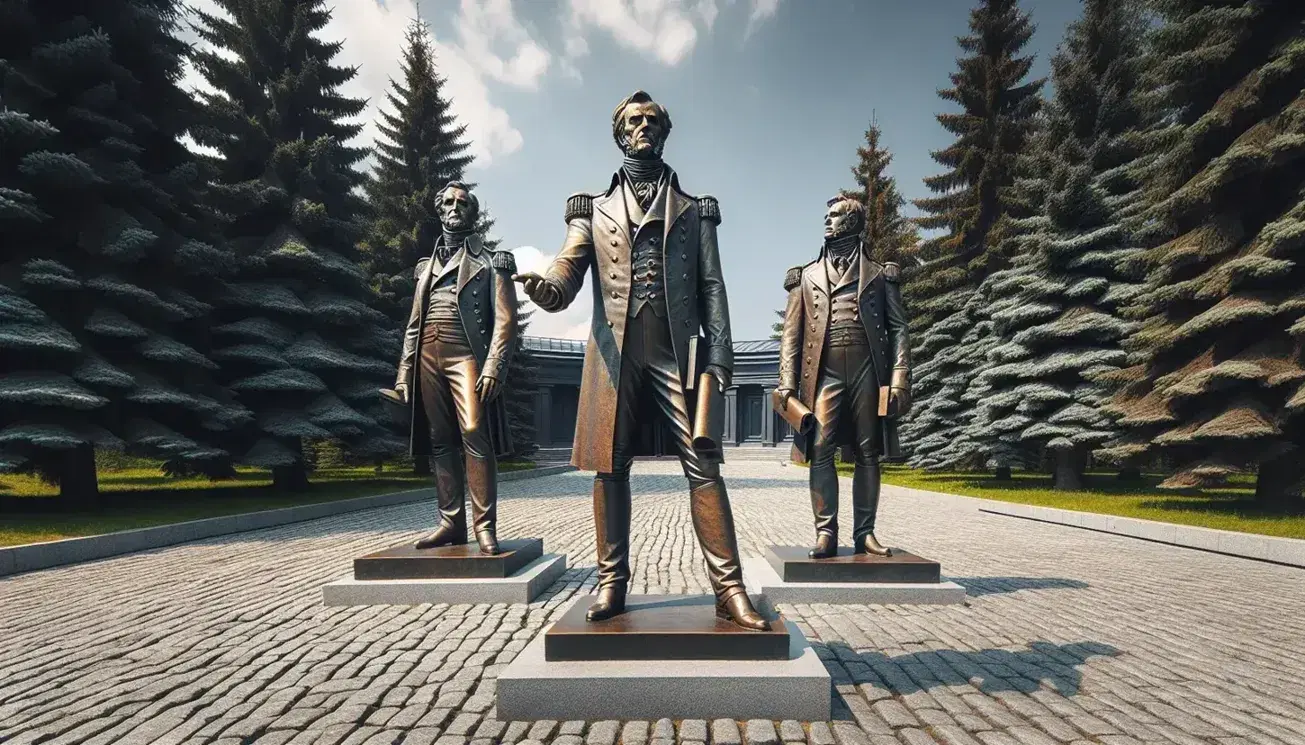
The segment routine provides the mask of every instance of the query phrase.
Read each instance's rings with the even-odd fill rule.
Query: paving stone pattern
[[[550,743],[554,745],[805,742],[814,745],[1305,745],[1305,581],[1302,570],[982,513],[949,496],[916,497],[886,489],[879,534],[889,542],[941,561],[946,574],[969,589],[965,606],[781,606],[814,643],[837,688],[830,722],[698,721],[501,722],[495,718],[495,676],[570,598],[594,585],[589,475],[577,472],[502,484],[502,535],[544,537],[547,551],[568,553],[573,568],[534,604],[526,605],[323,608],[320,586],[348,573],[354,556],[417,537],[434,520],[432,503],[383,508],[0,579],[0,742],[105,745],[305,745]],[[689,520],[685,482],[675,462],[640,462],[635,475],[635,593],[705,592],[708,587]],[[744,555],[759,555],[769,543],[804,544],[812,538],[803,469],[739,458],[725,466]]]

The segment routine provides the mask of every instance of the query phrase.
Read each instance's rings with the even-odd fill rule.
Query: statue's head
[[[672,125],[667,110],[655,101],[645,92],[640,89],[624,99],[614,110],[612,120],[614,139],[623,152],[629,157],[649,159],[660,158]]]
[[[863,230],[865,223],[865,210],[863,205],[855,199],[839,196],[827,201],[828,208],[824,222],[824,236],[826,240],[841,238],[859,233]]]
[[[446,229],[452,231],[470,230],[475,224],[479,214],[479,202],[466,183],[458,181],[450,181],[436,196],[436,207],[441,225]]]

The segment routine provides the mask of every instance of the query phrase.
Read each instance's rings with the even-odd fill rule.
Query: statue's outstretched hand
[[[540,275],[533,272],[513,274],[513,280],[521,284],[525,293],[534,303],[542,308],[547,309],[555,306],[558,299],[555,288]]]

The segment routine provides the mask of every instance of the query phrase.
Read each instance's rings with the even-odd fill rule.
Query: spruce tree
[[[1097,377],[1127,366],[1121,342],[1130,329],[1118,310],[1136,294],[1137,285],[1120,268],[1137,254],[1127,224],[1140,201],[1134,165],[1139,155],[1137,134],[1147,126],[1135,92],[1142,59],[1143,20],[1136,0],[1086,0],[1083,18],[1071,24],[1061,49],[1052,59],[1055,95],[1047,111],[1045,140],[1051,147],[1042,165],[1048,175],[1041,201],[1042,220],[1027,240],[1032,249],[993,287],[999,346],[992,364],[978,377],[990,391],[984,398],[982,419],[994,445],[1007,444],[1012,436],[1034,452],[1046,451],[1054,465],[1054,487],[1066,490],[1079,489],[1089,453],[1113,437],[1113,426],[1101,409],[1108,391]]]
[[[966,380],[970,380],[979,354],[965,345],[976,341],[973,293],[992,272],[1006,267],[1010,258],[1002,253],[1003,241],[992,232],[1010,211],[1016,159],[1024,147],[1040,107],[1042,80],[1026,80],[1033,58],[1018,56],[1035,30],[1028,15],[1019,9],[1015,0],[982,0],[970,14],[970,34],[957,39],[966,56],[957,60],[959,70],[951,75],[952,87],[938,91],[941,99],[961,105],[962,112],[936,115],[941,125],[957,137],[952,145],[931,155],[948,172],[925,179],[926,186],[938,196],[914,201],[925,214],[914,222],[924,229],[943,229],[943,233],[922,243],[915,254],[924,265],[906,274],[904,294],[913,336],[913,393],[917,403],[902,426],[903,447],[914,466],[936,468],[946,465],[940,454],[963,430],[972,412],[961,403]]]
[[[1159,0],[1154,4],[1163,22],[1154,35],[1154,63],[1147,86],[1164,93],[1164,113],[1172,117],[1178,132],[1148,177],[1146,224],[1160,237],[1137,263],[1147,271],[1145,290],[1128,311],[1142,326],[1128,341],[1142,362],[1113,377],[1125,384],[1110,406],[1127,432],[1101,454],[1119,462],[1145,465],[1159,461],[1175,469],[1163,488],[1215,486],[1237,472],[1256,472],[1256,497],[1270,504],[1299,497],[1305,455],[1300,420],[1305,397],[1305,364],[1302,360],[1305,303],[1305,171],[1305,4],[1295,2]]]
[[[406,324],[415,285],[412,269],[420,259],[430,254],[439,231],[434,206],[437,193],[450,181],[463,179],[466,168],[472,163],[465,125],[459,125],[443,92],[445,81],[437,72],[433,46],[427,27],[416,19],[407,28],[401,66],[402,80],[392,82],[386,97],[389,110],[380,112],[380,137],[376,144],[376,168],[363,187],[376,216],[365,243],[366,265],[382,299],[382,308],[395,323]],[[485,210],[478,232],[485,237],[492,222]]]
[[[865,135],[865,144],[857,149],[858,162],[851,169],[857,188],[843,193],[863,204],[866,209],[866,224],[862,240],[870,247],[872,258],[879,262],[901,262],[903,251],[914,245],[916,234],[913,224],[900,213],[905,201],[898,189],[894,178],[886,172],[893,156],[880,143],[882,132],[873,120]]]
[[[18,187],[6,199],[4,277],[13,277],[4,294],[9,318],[46,332],[5,348],[20,353],[6,373],[7,400],[23,405],[20,411],[7,412],[6,450],[16,450],[36,469],[84,499],[95,494],[93,445],[124,447],[134,454],[168,459],[179,469],[209,470],[225,459],[221,433],[240,426],[249,415],[215,384],[206,331],[222,278],[233,266],[231,254],[221,245],[203,200],[200,167],[178,138],[195,122],[196,108],[179,85],[185,46],[173,36],[180,6],[171,0],[105,0],[93,3],[50,3],[12,0],[0,13],[5,119],[2,179]]]
[[[215,200],[224,214],[226,236],[237,255],[238,274],[218,311],[214,334],[224,345],[216,352],[228,387],[257,417],[235,444],[244,463],[272,468],[276,487],[294,489],[307,485],[302,439],[336,439],[358,454],[396,452],[402,445],[384,426],[377,389],[392,384],[397,351],[390,319],[370,305],[374,300],[355,245],[365,233],[366,204],[355,192],[365,180],[357,166],[368,151],[349,145],[361,126],[345,120],[362,112],[366,102],[341,96],[337,89],[357,72],[330,64],[341,44],[316,37],[331,16],[323,0],[218,0],[225,15],[197,13],[199,36],[214,48],[196,53],[195,66],[217,92],[201,94],[206,123],[195,131],[195,141],[219,152],[212,160]]]

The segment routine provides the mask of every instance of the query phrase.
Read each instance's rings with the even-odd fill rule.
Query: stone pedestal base
[[[545,659],[546,633],[537,635],[498,676],[496,716],[500,721],[630,719],[713,719],[717,718],[822,721],[830,716],[831,680],[827,671],[797,626],[784,620],[789,649],[782,660],[608,660],[558,661]],[[587,596],[573,600],[581,614],[592,600]],[[668,599],[678,596],[647,596]]]
[[[956,604],[964,602],[966,595],[965,588],[951,581],[925,582],[888,582],[880,581],[850,582],[846,581],[804,582],[784,581],[769,560],[760,558],[746,558],[742,561],[746,585],[752,594],[764,594],[769,603],[822,603],[839,605],[856,604]]]
[[[354,577],[346,577],[323,586],[323,602],[325,606],[434,604],[529,603],[558,579],[566,571],[566,556],[557,554],[543,554],[512,575],[505,577],[457,577],[359,580]]]

